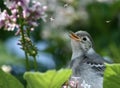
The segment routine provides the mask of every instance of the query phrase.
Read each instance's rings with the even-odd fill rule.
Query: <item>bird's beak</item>
[[[75,33],[71,32],[69,35],[71,39],[73,39],[77,41],[81,41],[80,37],[78,37]]]

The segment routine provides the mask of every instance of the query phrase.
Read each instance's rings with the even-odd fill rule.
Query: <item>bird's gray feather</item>
[[[80,41],[77,41],[73,38],[72,40],[71,38],[72,53],[73,51],[72,55],[72,59],[69,65],[69,66],[72,70],[73,73],[70,79],[71,81],[73,77],[78,77],[80,78],[79,81],[77,88],[87,88],[85,87],[81,87],[81,83],[84,81],[88,84],[92,86],[89,88],[103,88],[103,73],[105,69],[104,60],[101,56],[94,51],[93,42],[92,38],[89,33],[88,33],[85,31],[79,31],[74,34],[80,38]]]
[[[70,64],[70,68],[72,68],[73,73],[72,77],[80,77],[80,78],[79,82],[82,82],[84,80],[90,85],[92,86],[89,88],[96,88],[96,85],[98,86],[97,88],[104,88],[102,87],[103,81],[103,72],[105,68],[104,61],[102,57],[101,57],[97,54],[91,55],[85,54],[85,55],[78,57],[72,60]],[[77,88],[81,88],[80,85],[80,83]],[[100,66],[97,66],[98,65]]]
[[[76,74],[79,73],[80,75],[80,70],[84,70],[91,69],[94,71],[97,71],[97,73],[100,73],[98,74],[102,76],[103,74],[104,69],[105,71],[104,59],[100,56],[98,54],[94,53],[94,55],[92,55],[86,54],[78,57],[72,60],[70,64],[70,68],[75,69],[75,72],[72,72]],[[88,68],[82,69],[84,68],[83,65],[87,65],[84,67],[88,66]]]

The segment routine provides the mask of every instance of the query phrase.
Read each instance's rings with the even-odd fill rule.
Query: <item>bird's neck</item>
[[[92,55],[92,54],[96,53],[94,49],[92,48],[90,48],[87,52],[88,55]]]
[[[71,51],[73,52],[72,55],[72,59],[74,59],[81,56],[85,54],[87,54],[91,55],[95,53],[94,49],[92,48],[91,48],[86,52],[82,52],[84,51],[80,49]]]
[[[74,59],[83,55],[83,54],[82,50],[78,49],[77,50],[73,50],[72,53],[72,58],[70,59]]]

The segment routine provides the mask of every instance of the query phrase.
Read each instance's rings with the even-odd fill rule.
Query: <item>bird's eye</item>
[[[86,41],[88,39],[84,37],[83,36],[83,40]]]

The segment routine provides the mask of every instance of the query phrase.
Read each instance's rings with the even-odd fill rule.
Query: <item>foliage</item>
[[[0,88],[24,88],[24,86],[14,77],[8,73],[3,72],[0,68]]]
[[[72,72],[70,71],[72,70],[66,69],[62,69],[58,71],[54,70],[50,70],[44,73],[36,72],[26,72],[24,75],[25,81],[26,79],[28,86],[27,84],[27,88],[61,88],[61,87],[64,83],[65,82],[68,80]],[[8,73],[3,72],[0,68],[0,88],[24,88],[24,86],[13,76]]]
[[[45,20],[46,15],[44,15],[44,11],[46,11],[46,7],[40,5],[42,4],[34,2],[28,2],[31,0],[4,0],[7,1],[11,1],[15,3],[5,5],[3,0],[1,0],[0,5],[0,14],[5,13],[1,16],[0,29],[0,65],[7,64],[17,65],[22,63],[23,66],[23,58],[22,60],[15,56],[7,53],[7,49],[4,42],[8,38],[9,38],[15,34],[13,33],[23,34],[26,32],[28,33],[24,35],[21,35],[25,37],[25,42],[24,39],[21,37],[20,43],[19,43],[26,52],[28,55],[28,53],[33,56],[36,56],[37,52],[38,51],[51,54],[53,57],[56,66],[55,69],[59,69],[63,66],[65,66],[68,61],[69,59],[70,61],[71,55],[70,40],[67,35],[68,31],[72,31],[75,32],[79,30],[84,30],[89,32],[93,38],[95,42],[95,50],[103,56],[107,56],[111,59],[116,63],[120,63],[120,53],[119,55],[120,49],[120,0],[86,0],[39,0],[44,3],[49,6],[48,7],[47,14],[48,16],[45,24],[39,17]],[[28,88],[37,88],[37,86],[48,87],[49,85],[54,88],[59,87],[60,87],[65,80],[67,80],[67,79],[70,74],[68,70],[69,75],[67,75],[67,71],[62,70],[57,72],[58,71],[52,70],[54,71],[47,71],[46,73],[36,72],[26,72],[24,76],[25,79],[27,80]],[[107,88],[119,88],[120,84],[119,80],[120,78],[120,65],[118,64],[114,64],[112,65],[107,65],[107,70],[106,68],[104,79],[105,77],[104,83],[104,87]],[[14,88],[14,86],[18,88],[17,85],[21,85],[16,79],[9,74],[0,71],[0,88],[8,88],[6,84],[11,87]],[[43,41],[47,43],[49,45],[43,50],[36,50],[35,45],[31,43],[35,40],[35,42]],[[9,31],[14,29],[14,32],[7,32],[2,29],[4,25],[6,30],[9,29]],[[37,67],[35,64],[38,63],[34,57],[34,66]],[[41,66],[39,66],[40,70],[46,68]],[[54,20],[52,21],[50,20],[50,16]],[[15,8],[10,8],[9,5],[13,5],[11,6]],[[35,8],[39,7],[42,9],[37,9]],[[17,1],[21,1],[21,3],[19,2]],[[37,26],[39,27],[35,28],[36,26]],[[47,86],[47,82],[49,82],[48,84]],[[36,29],[33,31],[34,28]],[[46,83],[42,82],[45,81]],[[15,26],[15,28],[12,27]],[[30,39],[33,38],[33,40]],[[18,77],[20,77],[19,74]],[[93,3],[88,3],[91,2]],[[8,11],[7,13],[5,12]],[[30,34],[32,33],[33,35]],[[2,39],[2,44],[1,42]],[[38,64],[41,65],[43,64]]]
[[[34,72],[26,72],[24,75],[25,80],[26,78],[27,84],[27,88],[61,88],[62,84],[67,81],[71,74],[71,70],[65,69],[63,69],[58,71],[52,70],[50,70],[45,73],[36,72],[32,73]]]
[[[120,78],[120,64],[109,64],[109,66],[108,64],[104,74],[104,88],[119,88],[120,86],[120,80],[119,82]]]

